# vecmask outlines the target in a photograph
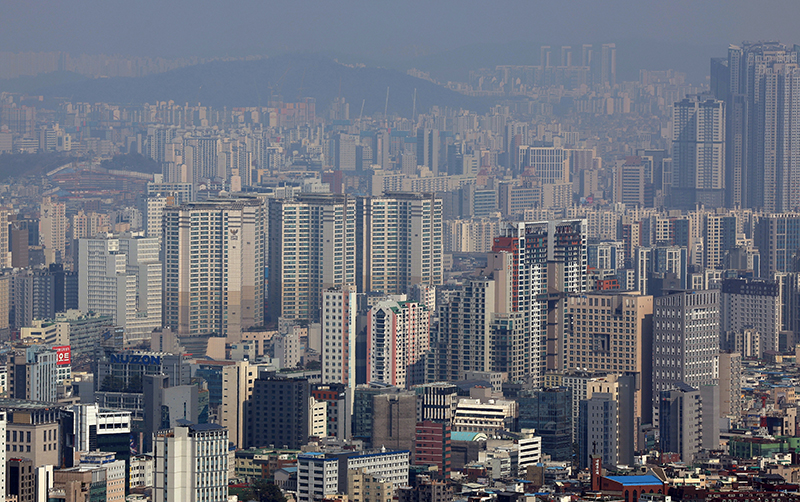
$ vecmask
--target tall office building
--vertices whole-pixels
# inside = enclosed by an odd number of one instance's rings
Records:
[[[378,303],[370,309],[367,315],[367,383],[378,382],[400,387],[407,387],[424,383],[424,358],[430,347],[430,314],[424,305],[416,302],[398,301],[387,299]]]
[[[262,372],[254,382],[252,394],[245,404],[246,419],[244,448],[273,445],[280,448],[298,449],[307,442],[310,434],[310,422],[309,418],[311,405],[310,385],[307,379],[284,378]]]
[[[684,383],[679,382],[674,384],[672,389],[660,392],[659,407],[660,422],[659,426],[661,445],[661,451],[677,453],[683,462],[692,463],[702,447],[703,423],[702,402],[700,391]]]
[[[657,400],[663,391],[668,391],[678,385],[684,384],[696,387],[713,384],[716,376],[715,363],[720,347],[720,324],[719,291],[714,290],[676,292],[654,299],[652,369],[654,407],[658,407]]]
[[[87,238],[79,240],[78,253],[78,286],[80,292],[78,306],[82,312],[94,312],[112,317],[114,323],[125,328],[128,339],[147,338],[153,330],[161,326],[162,284],[162,265],[159,259],[159,246],[157,238],[127,237],[109,237],[102,238]]]
[[[673,109],[672,139],[673,151],[673,181],[672,186],[673,206],[690,209],[701,203],[709,207],[722,207],[725,203],[725,116],[724,103],[709,96],[689,96],[674,104]]]
[[[413,193],[393,192],[381,197],[362,198],[358,200],[358,214],[357,233],[359,237],[359,244],[356,249],[357,263],[357,283],[361,291],[368,292],[376,291],[389,295],[406,294],[414,284],[437,285],[443,283],[443,244],[442,199],[431,193]]]
[[[40,206],[40,220],[39,231],[40,245],[42,245],[45,251],[46,260],[49,264],[60,260],[65,252],[67,219],[65,212],[65,204],[57,202],[52,197],[44,197]]]
[[[542,437],[542,453],[550,455],[553,460],[563,461],[572,459],[572,390],[563,388],[553,388],[536,391],[529,391],[517,398],[519,409],[519,429],[536,429],[536,435]]]
[[[796,133],[796,124],[800,123],[800,72],[797,48],[775,42],[746,42],[740,46],[730,45],[727,62],[715,59],[712,65],[712,88],[727,104],[727,151],[729,179],[733,185],[728,187],[732,195],[729,204],[775,211],[784,211],[800,206],[800,138]]]
[[[154,437],[155,474],[154,479],[153,498],[154,502],[228,502],[228,431],[218,424],[182,425],[171,429],[159,431]]]
[[[620,429],[618,421],[618,414],[617,404],[612,394],[603,393],[594,393],[590,399],[580,401],[579,422],[577,442],[579,446],[580,454],[579,460],[581,468],[588,468],[591,463],[591,457],[595,455],[601,456],[603,463],[610,465],[617,465],[619,457],[619,441],[618,436]],[[630,427],[634,424],[625,424],[625,427]]]
[[[294,320],[319,321],[322,295],[326,289],[346,284],[356,284],[356,200],[350,197],[338,194],[304,194],[293,199],[269,199],[269,318],[275,320],[281,317]]]
[[[333,159],[333,165],[336,170],[345,171],[356,171],[356,146],[357,136],[343,133],[339,133],[334,136],[332,141],[334,149],[332,153]]]
[[[239,342],[242,331],[252,326],[262,325],[264,321],[264,231],[265,219],[264,208],[260,200],[253,198],[237,198],[188,203],[164,208],[164,325],[181,334],[217,333]]]
[[[608,43],[606,44],[602,44],[599,62],[599,85],[614,87],[616,83],[616,47],[614,43]]]
[[[354,387],[356,380],[355,376],[356,366],[356,334],[357,292],[355,288],[349,285],[345,285],[326,289],[322,294],[322,303],[320,315],[320,323],[322,332],[321,373],[322,384],[339,383]]]
[[[564,327],[561,346],[557,348],[560,358],[562,371],[585,370],[591,372],[631,373],[637,375],[638,385],[634,392],[633,416],[642,423],[649,423],[651,419],[652,387],[651,373],[653,338],[653,318],[654,306],[653,297],[630,293],[594,293],[568,295],[565,301]]]

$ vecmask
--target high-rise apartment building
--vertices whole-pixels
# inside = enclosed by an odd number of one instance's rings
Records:
[[[264,272],[265,268],[264,237],[265,213],[261,201],[254,198],[237,198],[188,203],[178,206],[165,207],[163,246],[165,258],[164,267],[164,325],[181,334],[215,333],[227,336],[234,341],[239,341],[242,331],[252,326],[262,325],[264,321]]]
[[[101,238],[87,238],[79,240],[78,261],[79,309],[84,312],[93,312],[111,316],[115,324],[124,327],[129,339],[148,338],[150,333],[161,325],[162,287],[162,265],[159,259],[159,246],[157,238],[129,237],[108,237]]]
[[[544,222],[521,222],[508,224],[505,235],[495,239],[494,251],[489,260],[490,266],[498,271],[497,276],[502,278],[503,285],[500,295],[508,306],[507,312],[521,314],[522,331],[512,337],[516,342],[511,354],[521,355],[525,365],[529,364],[525,377],[535,382],[541,382],[545,368],[558,369],[555,339],[548,340],[548,309],[554,313],[562,308],[559,298],[559,294],[584,292],[587,288],[587,220],[555,220]],[[510,262],[498,258],[500,253],[509,254]],[[545,295],[554,295],[552,300]],[[495,312],[504,312],[500,308]]]
[[[424,358],[430,347],[430,314],[424,305],[416,302],[387,300],[378,303],[370,309],[367,315],[367,383],[380,382],[399,387],[406,387],[424,383]]]
[[[753,242],[760,254],[760,277],[769,277],[775,272],[794,272],[794,260],[793,256],[797,249],[800,242],[800,215],[793,213],[782,213],[780,214],[769,214],[761,215],[756,222],[753,237]]]
[[[323,292],[329,288],[346,284],[356,284],[356,200],[350,197],[338,194],[304,194],[292,199],[269,199],[269,292],[268,297],[269,318],[275,320],[280,317],[295,320],[319,321]]]
[[[654,401],[660,397],[662,391],[668,391],[677,385],[684,384],[696,387],[713,384],[716,376],[715,363],[720,347],[720,293],[716,290],[701,290],[676,292],[654,299],[652,367],[653,397]],[[654,402],[655,408],[659,404]]]
[[[727,166],[730,196],[729,204],[775,211],[784,211],[800,206],[800,139],[796,133],[796,125],[800,119],[800,94],[797,90],[800,80],[797,48],[775,42],[747,42],[739,46],[729,46],[727,61],[715,59],[712,68],[712,89],[719,98],[725,100],[727,109]]]
[[[154,436],[153,447],[155,462],[153,497],[154,502],[170,502],[174,501],[193,502],[228,502],[228,431],[218,424],[183,425],[160,431]]]
[[[720,307],[721,333],[742,332],[746,329],[754,329],[759,333],[761,342],[761,353],[766,350],[771,351],[786,350],[786,340],[782,345],[780,336],[783,325],[783,299],[781,295],[781,289],[775,281],[744,279],[727,279],[722,282],[720,301]]]
[[[40,217],[39,234],[40,244],[45,249],[46,261],[52,263],[62,258],[65,251],[67,219],[65,211],[65,204],[57,202],[52,197],[44,197],[40,206]]]
[[[359,289],[365,292],[377,291],[387,295],[406,294],[414,284],[437,285],[443,283],[443,242],[442,199],[431,193],[415,193],[391,192],[382,197],[363,198],[358,200],[358,220],[357,231],[359,238],[357,249],[357,282]]]
[[[340,383],[350,386],[354,386],[356,381],[355,375],[356,367],[356,333],[357,293],[355,287],[348,285],[326,289],[322,294],[322,305],[320,315],[322,349],[321,356],[321,379],[323,384],[334,383]]]
[[[258,368],[247,361],[238,361],[233,364],[222,368],[222,400],[220,410],[220,417],[221,423],[229,432],[229,439],[235,445],[242,448],[245,443],[245,429],[246,423],[245,404],[252,394],[253,383],[258,376]]]
[[[673,151],[673,181],[672,186],[673,206],[692,209],[697,204],[703,204],[709,207],[722,207],[725,203],[725,113],[723,101],[713,99],[711,95],[687,97],[673,105],[672,139]]]

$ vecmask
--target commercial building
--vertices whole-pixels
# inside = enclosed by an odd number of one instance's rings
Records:
[[[12,362],[8,366],[8,394],[11,398],[52,403],[57,402],[58,353],[54,350],[48,349],[43,346],[31,346],[14,354]]]
[[[165,208],[163,247],[165,255],[164,270],[164,325],[181,334],[198,334],[215,333],[226,336],[233,342],[239,341],[243,330],[264,324],[264,272],[266,263],[264,249],[265,209],[260,200],[253,198],[236,198],[187,203]]]
[[[167,353],[139,351],[124,351],[102,350],[97,360],[97,372],[94,379],[96,403],[102,407],[130,411],[134,419],[143,420],[145,406],[143,390],[144,375],[165,375],[170,386],[189,385],[191,377],[191,366],[182,355],[175,355]]]
[[[530,391],[517,398],[519,409],[519,429],[534,429],[537,435],[542,438],[542,453],[550,455],[553,460],[562,461],[572,459],[572,391],[567,388],[553,388],[537,391]]]
[[[694,387],[715,384],[715,364],[719,352],[720,328],[719,290],[701,290],[676,292],[654,299],[652,368],[654,408],[659,408],[658,401],[663,391],[667,391],[677,384],[683,384]]]
[[[409,480],[409,451],[391,451],[383,450],[379,452],[351,452],[305,453],[298,455],[298,502],[311,502],[333,494],[347,493],[347,473],[351,470],[355,470],[389,482],[393,489],[408,484]]]
[[[311,425],[311,394],[308,380],[279,377],[263,371],[257,379],[253,381],[252,394],[246,402],[244,407],[246,420],[243,448],[271,446],[281,448],[298,449],[309,440]]]
[[[703,425],[702,402],[699,390],[679,382],[673,384],[671,390],[665,390],[660,393],[660,416],[659,427],[662,452],[668,452],[677,453],[684,462],[691,463],[702,448],[702,429]]]
[[[229,430],[229,440],[236,446],[241,447],[245,444],[245,427],[246,421],[245,404],[252,395],[252,391],[255,380],[258,376],[258,368],[247,361],[238,361],[233,364],[222,368],[222,391],[220,413],[220,423]]]
[[[183,501],[188,502],[228,502],[228,437],[226,428],[216,424],[181,426],[166,430],[159,431],[154,440],[155,474],[153,493],[154,502]]]
[[[451,428],[449,424],[443,422],[423,421],[416,424],[411,464],[418,466],[436,466],[439,476],[446,478],[450,478],[451,460],[452,455],[451,448]]]
[[[602,457],[604,463],[608,465],[616,465],[619,459],[618,450],[619,443],[618,438],[619,426],[617,405],[613,395],[604,393],[594,393],[591,398],[580,402],[578,437],[577,442],[580,449],[580,468],[589,468],[592,456],[598,455]]]
[[[6,436],[5,448],[7,459],[18,457],[31,459],[34,466],[47,465],[62,465],[61,434],[61,427],[62,409],[54,404],[25,400],[4,398],[0,400],[0,411],[5,412],[6,420]]]

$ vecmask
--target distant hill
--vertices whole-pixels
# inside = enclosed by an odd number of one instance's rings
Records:
[[[358,68],[343,65],[323,56],[303,54],[248,61],[219,61],[174,70],[164,73],[135,78],[101,78],[37,87],[34,91],[47,97],[65,97],[74,101],[103,102],[129,104],[173,100],[178,103],[201,103],[215,107],[266,106],[271,95],[279,95],[288,103],[303,97],[314,97],[317,102],[318,113],[322,113],[337,95],[345,97],[350,106],[351,119],[358,116],[364,99],[364,114],[371,115],[384,110],[387,86],[389,89],[389,113],[398,113],[404,116],[411,116],[414,91],[416,89],[416,109],[418,113],[426,111],[432,106],[469,109],[481,113],[487,111],[490,105],[489,100],[465,96],[427,81],[413,77],[399,71],[382,68]]]
[[[25,93],[33,94],[39,89],[68,84],[86,81],[88,77],[72,72],[60,71],[41,74],[34,76],[24,76],[11,79],[0,79],[0,92]]]

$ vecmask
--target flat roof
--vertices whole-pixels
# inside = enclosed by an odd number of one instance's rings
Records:
[[[663,485],[663,481],[653,475],[633,475],[629,476],[606,476],[607,479],[614,481],[626,486]]]

